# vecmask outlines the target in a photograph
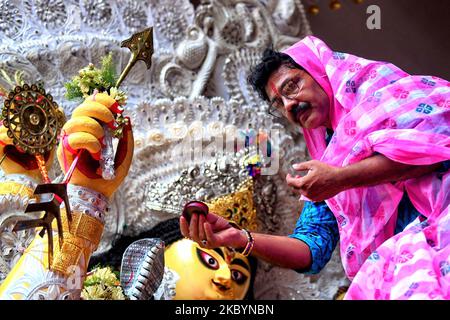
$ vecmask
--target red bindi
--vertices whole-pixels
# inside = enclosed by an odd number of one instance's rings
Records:
[[[269,82],[269,84],[271,88],[277,96],[278,94],[279,96],[279,93],[276,87],[273,83],[274,82]]]

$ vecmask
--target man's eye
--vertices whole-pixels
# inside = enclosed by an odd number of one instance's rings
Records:
[[[232,279],[237,283],[239,284],[243,284],[247,279],[247,276],[245,275],[241,272],[237,270],[233,269],[231,272]]]
[[[291,80],[287,83],[286,83],[282,91],[284,96],[285,95],[289,95],[296,92],[298,87],[295,81]]]
[[[201,260],[205,266],[211,269],[215,270],[219,269],[219,264],[217,260],[210,255],[205,252],[201,250],[198,250],[198,254]]]

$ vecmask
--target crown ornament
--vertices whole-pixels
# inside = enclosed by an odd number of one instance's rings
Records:
[[[257,224],[257,214],[256,207],[253,200],[254,192],[254,182],[252,177],[248,177],[244,182],[239,185],[238,189],[234,192],[217,198],[208,203],[207,204],[210,211],[221,216],[226,219],[234,223],[241,228],[249,229],[254,231],[258,229]]]
[[[180,173],[172,182],[148,181],[145,187],[145,205],[147,209],[180,215],[185,204],[193,200],[202,201],[208,204],[210,211],[218,214],[242,227],[255,230],[257,226],[256,219],[256,208],[253,201],[253,185],[256,178],[251,176],[249,170],[249,159],[253,159],[258,153],[255,145],[241,150],[235,154],[216,158],[201,164],[197,164],[184,169]]]

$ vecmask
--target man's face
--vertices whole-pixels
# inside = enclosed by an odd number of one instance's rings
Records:
[[[270,104],[277,109],[291,122],[307,129],[314,129],[323,126],[330,128],[329,113],[329,98],[322,88],[306,71],[295,68],[289,65],[284,64],[271,74],[265,88]]]

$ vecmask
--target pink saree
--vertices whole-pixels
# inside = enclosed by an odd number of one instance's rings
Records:
[[[285,51],[320,84],[330,99],[330,116],[334,134],[327,147],[325,140],[325,128],[303,130],[308,149],[312,158],[337,166],[346,166],[378,153],[398,162],[415,165],[426,165],[450,160],[450,83],[442,79],[429,76],[411,76],[395,66],[386,62],[372,61],[348,54],[332,51],[324,42],[310,35]],[[341,256],[346,275],[353,280],[345,299],[450,299],[450,217],[449,213],[450,195],[450,177],[448,172],[437,172],[415,179],[347,190],[325,201],[336,217],[339,226]],[[422,223],[418,220],[412,223],[402,232],[394,236],[398,205],[405,190],[416,209],[428,219]]]

